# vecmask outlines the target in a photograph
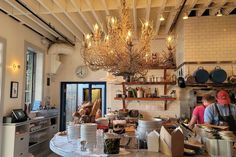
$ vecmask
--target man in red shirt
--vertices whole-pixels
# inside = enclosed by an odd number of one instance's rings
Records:
[[[215,98],[211,95],[209,94],[205,94],[202,98],[202,103],[204,104],[195,107],[193,111],[191,121],[190,121],[188,126],[189,126],[190,129],[192,129],[196,123],[199,124],[203,124],[204,122],[204,112],[206,107],[211,104],[215,102]]]

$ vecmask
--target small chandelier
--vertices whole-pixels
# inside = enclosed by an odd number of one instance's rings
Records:
[[[145,75],[147,72],[148,64],[148,60],[151,55],[151,41],[154,34],[153,27],[147,20],[144,24],[142,21],[141,34],[139,40],[133,40],[133,27],[130,21],[129,11],[126,5],[126,0],[121,0],[122,7],[120,20],[115,17],[108,17],[107,24],[107,33],[104,33],[101,29],[96,23],[94,26],[94,30],[92,34],[88,34],[84,36],[83,47],[82,45],[81,54],[85,63],[90,69],[94,71],[102,69],[111,73],[116,76],[124,76],[122,77],[132,76],[136,74]]]

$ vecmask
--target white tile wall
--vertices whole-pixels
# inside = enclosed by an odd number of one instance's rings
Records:
[[[227,61],[232,60],[236,60],[236,22],[236,16],[223,16],[221,17],[209,16],[207,17],[194,17],[187,19],[189,20],[184,20],[184,61],[220,61],[225,60]]]
[[[178,38],[177,53],[177,65],[178,65],[184,62],[191,61],[236,61],[236,16],[228,16],[216,17],[210,16],[208,17],[191,17],[187,20],[181,20],[178,24],[176,31]],[[180,89],[180,115],[187,114],[185,115],[189,116],[190,107],[195,103],[191,101],[190,94],[191,88]],[[218,65],[226,71],[228,75],[232,75],[232,69],[231,65],[227,64],[216,64],[211,65],[188,65],[183,67],[184,75],[188,74],[188,70],[191,75],[199,66],[203,66],[205,70],[211,71]],[[236,75],[236,65],[234,65],[234,72]]]

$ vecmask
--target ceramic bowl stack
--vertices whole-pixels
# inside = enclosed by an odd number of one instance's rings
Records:
[[[145,140],[148,133],[149,133],[154,130],[159,130],[162,124],[162,121],[150,120],[139,120],[138,122],[137,133],[136,131],[138,138],[138,139],[143,140]]]
[[[236,139],[236,138],[233,132],[231,131],[221,131],[219,132],[218,132],[222,139],[227,140],[235,141]]]
[[[68,138],[70,140],[75,140],[79,138],[80,138],[80,129],[81,125],[77,124],[71,124],[67,126]]]
[[[88,149],[89,148],[93,148],[96,144],[96,138],[97,124],[93,123],[83,123],[85,124],[81,124],[81,140],[83,140],[87,142]]]

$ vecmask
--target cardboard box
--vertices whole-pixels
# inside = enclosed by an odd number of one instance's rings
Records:
[[[163,126],[161,127],[160,136],[160,151],[165,154],[172,157],[183,157],[184,153],[184,137],[182,132],[181,132],[180,128],[178,128],[172,131],[167,129],[167,128]]]

